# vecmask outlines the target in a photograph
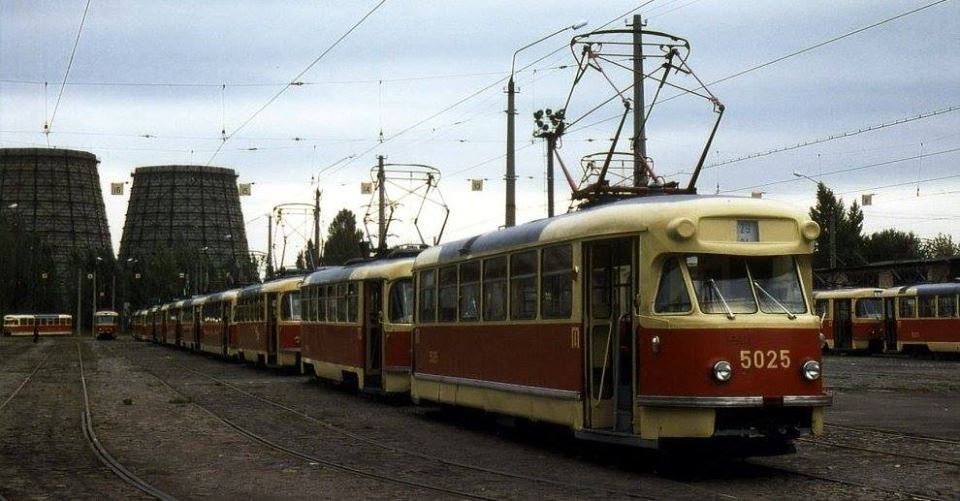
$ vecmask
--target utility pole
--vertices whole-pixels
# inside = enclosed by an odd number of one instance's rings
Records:
[[[320,199],[321,193],[318,187],[315,189],[314,218],[314,249],[311,258],[315,269],[319,267],[320,245],[320,229],[319,225],[320,217]]]
[[[557,139],[557,133],[547,135],[547,191],[548,217],[554,217],[554,157]]]
[[[516,179],[515,168],[515,117],[516,113],[515,106],[515,85],[512,71],[507,86],[508,101],[507,118],[507,141],[506,164],[506,172],[505,176],[506,188],[505,227],[511,227],[515,225],[515,214],[516,210],[515,191],[515,183]]]
[[[82,267],[78,267],[78,278],[77,301],[77,310],[75,322],[76,331],[76,335],[80,336],[81,332],[82,314],[82,278],[83,272]]]
[[[385,184],[384,155],[378,155],[378,169],[377,173],[378,193],[378,245],[377,254],[381,256],[387,252],[386,237]]]
[[[96,326],[95,325],[96,318],[95,314],[97,310],[97,271],[95,266],[92,277],[92,303],[91,326],[91,335],[94,335]]]
[[[835,210],[831,217],[830,224],[829,256],[830,262],[830,269],[832,270],[836,268],[837,261],[836,240],[836,225],[837,215]]]
[[[634,81],[633,86],[634,100],[634,135],[633,139],[634,161],[634,186],[646,186],[649,181],[645,167],[646,163],[645,113],[644,90],[643,50],[642,41],[642,29],[643,25],[641,15],[635,13],[632,25],[633,31]]]
[[[267,215],[268,229],[268,236],[266,258],[266,278],[270,279],[273,273],[273,259],[272,250],[273,246],[272,241],[272,212]]]

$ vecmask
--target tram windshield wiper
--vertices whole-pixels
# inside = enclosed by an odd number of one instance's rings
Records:
[[[711,278],[707,279],[707,281],[710,286],[720,300],[726,312],[727,319],[735,319],[735,315],[725,299],[719,287],[716,283],[715,279]]]
[[[793,313],[760,285],[759,281],[753,280],[754,286],[767,297],[788,316],[789,319],[793,320],[798,317]]]

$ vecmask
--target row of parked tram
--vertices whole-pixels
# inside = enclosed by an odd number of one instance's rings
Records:
[[[960,283],[942,283],[917,285],[884,289],[876,288],[854,288],[815,292],[816,310],[822,321],[826,348],[833,350],[859,350],[873,353],[886,352],[919,352],[960,353],[960,316],[958,310],[958,298],[960,294]]]
[[[73,316],[65,314],[13,314],[3,316],[3,336],[31,336],[35,334],[42,336],[64,336],[73,334]],[[97,337],[103,339],[115,339],[118,331],[119,323],[119,313],[112,311],[105,310],[94,312],[94,329]]]
[[[569,427],[581,438],[655,447],[678,441],[732,441],[741,445],[783,445],[800,435],[822,432],[824,408],[832,403],[820,380],[821,337],[812,299],[811,253],[820,228],[801,211],[767,200],[677,195],[624,200],[424,249],[401,249],[380,257],[318,270],[314,273],[152,307],[134,314],[135,337],[271,366],[291,367],[370,392],[409,395],[412,401],[466,407]]]

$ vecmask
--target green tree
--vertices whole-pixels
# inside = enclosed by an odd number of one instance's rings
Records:
[[[863,253],[864,238],[862,234],[863,218],[863,211],[855,200],[848,211],[845,207],[842,198],[837,198],[834,193],[822,183],[818,183],[816,205],[810,209],[810,217],[821,226],[821,235],[817,242],[814,258],[814,268],[831,268],[830,250],[833,242],[836,254],[836,263],[838,267],[863,264],[867,261]]]
[[[952,241],[952,235],[940,233],[932,239],[923,242],[922,250],[924,255],[929,258],[950,257],[960,254],[960,250],[957,245]]]
[[[363,233],[357,229],[356,218],[353,212],[347,209],[341,209],[334,218],[329,227],[327,240],[324,245],[324,262],[328,265],[341,265],[350,259],[364,256],[362,249]]]
[[[874,233],[866,238],[864,244],[864,256],[871,262],[919,259],[924,257],[921,241],[913,232],[905,232],[894,229],[888,229]]]

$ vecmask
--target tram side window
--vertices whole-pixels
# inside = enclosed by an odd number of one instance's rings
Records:
[[[418,310],[418,321],[422,323],[431,323],[436,322],[436,270],[421,271],[418,278],[419,295]]]
[[[537,270],[537,250],[532,250],[511,255],[510,264],[510,319],[515,320],[525,320],[537,318],[537,286],[536,282]]]
[[[414,289],[411,279],[400,279],[391,286],[388,307],[390,321],[394,323],[409,324],[413,322],[414,294]]]
[[[936,296],[922,296],[917,298],[918,312],[918,316],[924,318],[936,317],[935,307],[936,303]]]
[[[483,280],[482,284],[483,294],[483,320],[488,321],[501,321],[506,319],[507,293],[507,260],[506,256],[488,259],[483,261]]]
[[[655,312],[660,313],[689,313],[692,309],[692,305],[681,270],[679,263],[678,258],[674,257],[667,260],[664,264],[662,272],[658,291],[655,302]]]
[[[815,301],[816,315],[821,318],[829,318],[829,300],[824,299],[820,299]]]
[[[856,303],[856,318],[876,319],[880,319],[883,317],[882,308],[882,300],[878,298],[868,298],[864,299],[858,299]]]
[[[479,318],[480,296],[479,290],[480,282],[480,261],[460,264],[459,312],[461,321],[477,321]]]
[[[320,320],[325,322],[330,321],[336,317],[331,315],[331,291],[330,286],[321,285],[319,288],[319,310]]]
[[[358,284],[354,283],[347,283],[347,311],[346,322],[356,322],[358,317]]]
[[[282,312],[281,318],[284,320],[290,320],[297,321],[301,320],[300,301],[300,292],[292,292],[285,295],[283,299]]]
[[[902,318],[914,318],[916,315],[916,297],[902,297],[899,301],[899,316]]]
[[[439,270],[438,309],[438,320],[441,322],[455,321],[457,317],[457,266],[448,266]]]
[[[567,244],[546,248],[542,250],[541,303],[542,319],[564,319],[571,317],[572,307],[572,292],[573,286],[572,263],[572,245]]]
[[[938,308],[937,307],[938,317],[945,318],[951,318],[956,316],[957,312],[957,298],[954,294],[949,296],[937,296]]]
[[[343,323],[348,320],[348,309],[347,286],[346,282],[335,285],[336,297],[336,318],[330,320]]]

